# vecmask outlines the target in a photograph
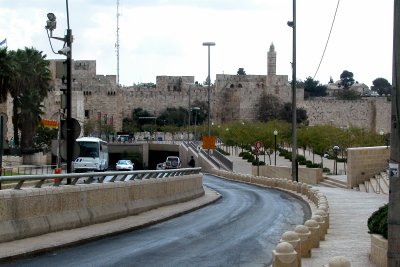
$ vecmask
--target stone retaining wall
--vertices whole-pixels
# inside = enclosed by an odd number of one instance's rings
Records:
[[[277,178],[292,179],[291,174],[291,167],[283,166],[274,166],[264,165],[259,167],[259,171],[257,166],[252,166],[252,174],[257,176],[257,170],[260,177],[261,176],[272,178]],[[303,182],[311,185],[318,184],[322,179],[322,168],[310,168],[298,167],[298,178],[299,182]]]
[[[352,188],[367,180],[368,180],[376,174],[378,174],[388,168],[388,162],[390,153],[390,149],[385,146],[378,146],[376,147],[370,147],[348,148],[347,152],[348,162],[347,161],[348,167],[347,178],[348,188]]]
[[[387,265],[387,258],[388,244],[388,240],[383,237],[383,236],[375,234],[371,234],[371,252],[370,257],[371,261],[375,263],[378,267],[386,267]]]
[[[73,186],[47,187],[41,188],[24,188],[20,190],[0,190],[0,242],[4,242],[43,234],[56,231],[65,230],[108,221],[136,214],[159,207],[190,200],[204,195],[201,174],[191,175],[159,179],[137,180],[130,182],[121,182],[98,184],[84,184]]]

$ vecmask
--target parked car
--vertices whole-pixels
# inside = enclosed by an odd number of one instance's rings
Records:
[[[116,170],[119,171],[125,170],[128,171],[132,171],[134,168],[134,163],[131,162],[131,160],[119,160],[116,164]]]
[[[161,163],[158,163],[156,167],[156,170],[164,170],[165,168],[165,162]]]
[[[173,169],[180,168],[181,166],[181,162],[179,157],[175,156],[168,156],[165,162],[165,169]]]

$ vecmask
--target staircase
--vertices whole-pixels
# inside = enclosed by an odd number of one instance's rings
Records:
[[[346,182],[329,177],[323,177],[323,181],[319,182],[318,185],[327,186],[325,187],[340,188],[347,188],[347,186]]]
[[[388,194],[389,192],[389,179],[388,175],[386,171],[384,171],[378,174],[366,181],[353,188],[354,190],[363,192],[381,194]]]

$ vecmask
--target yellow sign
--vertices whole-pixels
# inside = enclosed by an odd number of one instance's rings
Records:
[[[216,147],[216,140],[215,136],[203,136],[202,140],[203,144],[203,149],[215,149]]]

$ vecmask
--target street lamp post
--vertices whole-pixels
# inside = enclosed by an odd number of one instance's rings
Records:
[[[72,172],[72,159],[74,146],[73,133],[73,125],[71,113],[72,106],[71,91],[71,75],[72,47],[72,43],[73,39],[72,32],[69,25],[69,19],[68,0],[66,0],[67,22],[67,26],[68,26],[66,34],[63,38],[57,37],[53,37],[52,33],[56,28],[56,16],[52,13],[48,13],[47,16],[48,19],[46,23],[45,29],[50,31],[49,40],[50,38],[63,41],[65,46],[56,53],[61,54],[66,56],[66,78],[67,82],[66,95],[66,119],[67,135],[66,139],[67,149],[66,153],[67,169],[67,173]],[[67,182],[71,180],[67,180]],[[54,54],[55,53],[53,49]]]
[[[334,147],[333,145],[333,150],[335,158],[334,163],[334,167],[335,175],[337,175],[337,165],[338,153],[340,149],[340,147],[336,145]]]
[[[208,136],[211,136],[211,116],[210,99],[210,86],[211,82],[210,75],[210,46],[215,46],[215,42],[203,42],[203,46],[207,46],[208,48],[208,74],[207,79],[208,91]]]
[[[275,152],[274,155],[275,153],[274,160],[275,166],[277,165],[276,160],[277,143],[277,137],[278,131],[276,130],[274,130],[274,152]]]
[[[287,25],[292,28],[293,32],[292,59],[292,112],[292,181],[298,181],[298,174],[297,153],[297,133],[296,129],[297,125],[297,121],[296,98],[296,26],[297,28],[296,21],[296,0],[293,0],[293,20],[287,22]]]
[[[200,109],[199,107],[194,107],[191,109],[195,111],[194,126],[194,141],[197,142],[197,126],[196,128],[197,124],[197,114]]]

